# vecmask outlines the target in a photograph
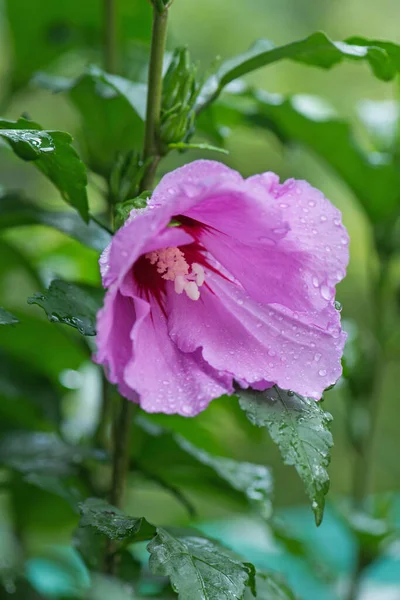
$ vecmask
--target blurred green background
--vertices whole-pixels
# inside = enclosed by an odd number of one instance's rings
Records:
[[[20,326],[0,330],[0,352],[37,370],[62,393],[63,431],[72,439],[85,438],[94,428],[102,377],[75,332],[49,323],[37,307],[26,304],[26,298],[55,276],[90,283],[99,283],[97,253],[44,226],[26,226],[0,231],[0,304],[20,317]],[[379,4],[362,0],[248,0],[239,3],[228,0],[175,0],[170,13],[169,48],[186,43],[205,74],[218,56],[224,59],[247,49],[259,37],[283,44],[306,36],[321,29],[336,41],[354,35],[400,42],[400,3],[396,0],[382,0]],[[63,94],[53,95],[28,81],[37,70],[68,76],[80,74],[87,63],[101,63],[101,1],[72,2],[68,28],[58,17],[52,1],[12,0],[0,6],[0,102],[2,117],[16,120],[23,112],[47,129],[62,129],[79,138],[79,116]],[[285,177],[307,178],[340,208],[351,239],[351,260],[346,279],[339,285],[337,297],[343,305],[342,317],[351,329],[369,330],[371,321],[370,269],[375,260],[371,228],[355,197],[344,184],[318,157],[296,145],[284,147],[272,133],[245,127],[234,129],[227,143],[230,154],[224,160],[245,175],[271,170]],[[397,111],[398,85],[374,79],[367,65],[356,63],[341,65],[329,72],[289,62],[281,62],[251,75],[247,80],[269,92],[287,94],[315,94],[327,99],[342,116],[351,120],[360,143],[369,146],[357,115],[361,100],[388,100],[387,110]],[[305,502],[304,490],[293,469],[283,466],[278,451],[261,430],[251,427],[229,398],[215,401],[206,412],[196,418],[197,426],[182,418],[157,417],[153,420],[171,427],[199,437],[200,445],[219,454],[272,466],[275,483],[276,507],[296,506]],[[398,423],[400,351],[400,324],[393,320],[393,353],[385,371],[379,395],[380,410],[374,447],[373,491],[395,491],[400,489],[400,475]],[[32,488],[28,503],[24,499],[23,527],[31,548],[68,540],[77,518],[63,501]],[[120,70],[142,79],[145,73],[146,47],[150,31],[150,6],[143,0],[120,1]],[[346,436],[346,403],[341,384],[326,394],[324,408],[334,415],[330,499],[350,492],[352,459]],[[65,209],[56,191],[29,164],[23,163],[4,146],[0,146],[0,185],[12,190],[24,190],[28,197],[47,209]],[[180,503],[155,483],[133,474],[130,481],[128,505],[137,514],[166,523],[184,523],[188,518]],[[243,508],[187,483],[187,493],[196,505],[201,518],[214,519]],[[89,178],[89,197],[93,212],[104,210],[101,178],[92,174]],[[160,173],[197,157],[221,158],[196,152],[170,155],[161,165]],[[35,20],[31,8],[35,4],[37,11],[53,13],[45,33],[35,36]],[[399,285],[400,263],[392,262],[390,278],[394,287]],[[0,375],[0,395],[10,396],[7,375]],[[0,518],[8,522],[7,500],[5,496]],[[18,417],[23,428],[25,403]]]

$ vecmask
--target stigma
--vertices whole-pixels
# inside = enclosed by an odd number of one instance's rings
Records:
[[[189,266],[182,251],[176,247],[171,247],[158,250],[146,254],[145,258],[149,260],[151,264],[156,266],[158,272],[163,279],[174,282],[174,289],[177,294],[185,293],[192,300],[198,300],[200,296],[199,288],[203,285],[205,278],[204,268],[198,263],[193,263]]]

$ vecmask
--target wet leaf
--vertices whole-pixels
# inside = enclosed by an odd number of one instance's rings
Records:
[[[178,594],[179,600],[201,600],[242,599],[247,585],[253,586],[255,571],[253,566],[247,563],[242,563],[216,542],[203,537],[190,536],[176,537],[163,529],[158,528],[156,537],[148,544],[147,548],[150,554],[150,568],[154,575],[169,576],[173,588]]]
[[[278,445],[285,464],[294,466],[305,486],[306,491],[311,501],[317,525],[322,522],[325,500],[329,487],[329,478],[326,468],[330,461],[330,449],[333,445],[332,436],[329,429],[332,418],[330,414],[325,412],[316,401],[279,388],[275,386],[263,392],[258,392],[250,389],[237,391],[241,408],[245,411],[250,422],[259,427],[266,427],[273,441]]]
[[[287,59],[325,69],[329,69],[346,60],[366,61],[377,78],[384,81],[392,80],[400,70],[400,45],[371,42],[363,38],[354,38],[348,42],[334,42],[322,32],[317,32],[304,39],[281,46],[276,46],[273,42],[266,40],[260,40],[248,51],[230,59],[222,64],[215,75],[209,78],[206,82],[199,100],[199,108],[207,104],[218,96],[224,87],[233,81],[251,72],[280,60]]]
[[[102,307],[103,290],[86,285],[67,282],[60,280],[55,280],[51,283],[49,288],[44,294],[38,293],[28,299],[28,304],[36,304],[44,309],[50,321],[69,325],[77,329],[82,334],[88,336],[92,336],[96,334],[96,317],[97,311]]]
[[[0,325],[13,325],[19,322],[19,320],[12,314],[4,309],[4,308],[0,307]]]
[[[67,133],[60,131],[50,131],[44,130],[35,122],[22,118],[17,121],[0,120],[0,136],[7,141],[17,156],[26,161],[32,161],[35,165],[57,188],[64,200],[77,210],[84,220],[88,222],[88,202],[86,189],[87,181],[86,169],[72,145],[72,137]]]
[[[111,239],[111,235],[107,231],[91,219],[87,225],[75,212],[63,212],[43,210],[17,193],[8,193],[0,196],[0,229],[4,229],[27,225],[43,225],[51,227],[60,231],[71,237],[76,239],[83,244],[100,252],[107,246]]]
[[[134,541],[140,541],[151,538],[155,532],[155,528],[142,518],[136,518],[128,516],[115,507],[109,504],[104,500],[97,498],[89,498],[79,505],[81,516],[79,527],[91,527],[112,540],[128,543]]]

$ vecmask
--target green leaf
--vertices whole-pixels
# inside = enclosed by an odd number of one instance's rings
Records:
[[[258,41],[249,51],[230,59],[222,64],[215,75],[206,82],[198,104],[198,111],[217,97],[224,87],[233,81],[253,71],[283,59],[288,59],[312,66],[329,69],[346,60],[367,61],[377,78],[386,81],[392,80],[400,70],[399,47],[394,44],[390,44],[392,50],[388,49],[389,44],[382,43],[378,46],[373,42],[363,39],[347,42],[334,42],[322,32],[317,32],[304,39],[277,47],[273,42],[265,40]]]
[[[199,150],[203,150],[217,152],[224,154],[230,154],[226,149],[217,147],[206,143],[190,143],[180,142],[178,143],[172,143],[168,144],[168,148],[172,149],[183,150],[188,150],[192,149]]]
[[[38,293],[28,299],[28,304],[36,304],[44,309],[50,321],[69,325],[77,329],[82,335],[91,336],[96,335],[96,316],[98,311],[101,307],[104,293],[102,289],[86,285],[67,282],[60,280],[54,280],[50,285],[49,289],[43,294]]]
[[[332,418],[330,414],[325,412],[315,400],[301,396],[290,391],[285,391],[275,386],[263,392],[258,392],[250,389],[237,391],[241,408],[245,411],[250,422],[260,427],[266,427],[273,441],[278,445],[285,464],[294,466],[305,486],[306,491],[311,501],[317,526],[322,522],[325,498],[329,488],[329,478],[326,468],[330,461],[330,449],[333,444],[332,437],[329,428]]]
[[[257,600],[296,600],[294,593],[290,589],[280,575],[273,573],[257,573],[256,578],[256,596]],[[244,597],[247,600],[251,600],[254,596],[247,590]]]
[[[17,227],[27,225],[43,225],[51,227],[60,231],[71,237],[76,239],[83,244],[100,252],[108,245],[111,240],[111,236],[108,231],[91,219],[87,225],[75,212],[60,212],[44,210],[27,200],[19,194],[13,192],[0,196],[0,229],[6,229],[12,227]]]
[[[176,436],[177,441],[181,448],[196,458],[199,462],[210,467],[225,481],[234,489],[244,494],[252,505],[255,505],[264,517],[268,518],[271,514],[272,505],[271,500],[273,489],[273,484],[270,471],[265,465],[258,465],[246,462],[240,462],[229,458],[212,456],[212,455],[198,448],[180,436]]]
[[[19,320],[12,314],[4,309],[4,308],[0,307],[0,325],[13,325],[19,322]]]
[[[50,2],[46,0],[37,0],[33,3],[22,0],[6,0],[5,4],[13,55],[13,65],[10,69],[12,90],[16,89],[28,82],[34,72],[53,64],[59,57],[71,50],[83,54],[85,64],[89,56],[99,62],[102,55],[104,39],[104,16],[103,11],[97,0],[87,0],[83,3],[79,0],[68,0],[68,2]],[[151,30],[151,7],[149,3],[138,0],[119,0],[116,6],[116,16],[118,24],[118,41],[120,49],[120,56],[126,57],[127,66],[131,68],[132,54],[129,50],[135,40],[143,44],[149,41]]]
[[[224,598],[239,599],[243,598],[245,587],[253,583],[255,571],[253,566],[239,561],[214,541],[201,537],[192,536],[176,537],[163,529],[157,527],[157,536],[146,546],[150,554],[150,570],[156,575],[166,576],[170,577],[171,585],[178,594],[179,600],[220,600]]]
[[[7,141],[17,156],[26,161],[32,161],[35,165],[57,188],[64,200],[76,209],[85,221],[88,221],[88,202],[86,189],[87,181],[86,169],[72,145],[72,137],[67,133],[59,131],[50,131],[44,130],[35,122],[21,118],[17,121],[0,120],[0,136]]]
[[[136,518],[125,515],[120,510],[101,499],[97,498],[89,498],[79,505],[81,516],[79,527],[91,527],[112,540],[125,542],[126,544],[135,541],[139,541],[151,539],[155,532],[155,528],[142,518]]]
[[[16,431],[3,435],[0,439],[0,463],[24,474],[36,473],[51,476],[68,476],[74,474],[77,465],[90,458],[101,458],[102,454],[94,450],[68,444],[55,434],[42,432],[26,432]]]
[[[81,142],[89,165],[92,170],[108,178],[118,156],[132,150],[141,151],[143,143],[144,127],[147,93],[147,87],[141,83],[136,83],[115,75],[110,75],[95,67],[90,67],[85,74],[78,78],[68,80],[41,74],[35,77],[36,83],[55,92],[66,92],[71,101],[80,114],[82,123]]]

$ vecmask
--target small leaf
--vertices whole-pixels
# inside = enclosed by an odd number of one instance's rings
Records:
[[[193,536],[175,537],[164,529],[158,528],[156,537],[148,544],[147,548],[150,554],[150,570],[156,575],[169,576],[173,588],[178,594],[179,600],[221,600],[221,598],[242,599],[246,585],[252,584],[254,577],[254,566],[240,562],[218,544],[206,538]]]
[[[258,41],[250,50],[223,63],[215,75],[211,77],[206,82],[198,104],[199,111],[217,97],[224,87],[233,81],[253,71],[283,59],[289,59],[312,66],[329,69],[346,60],[367,61],[377,78],[384,81],[392,80],[400,70],[400,47],[393,44],[371,42],[363,38],[350,40],[346,42],[335,42],[330,39],[322,32],[317,32],[304,39],[277,47],[273,42],[265,40]]]
[[[12,314],[4,309],[4,308],[0,307],[0,325],[13,325],[19,322],[19,320]]]
[[[87,225],[74,211],[68,212],[48,211],[43,209],[16,193],[7,193],[0,196],[0,229],[29,225],[43,225],[51,227],[60,231],[71,237],[76,239],[83,244],[100,252],[106,247],[111,240],[111,236],[107,230],[91,219]]]
[[[76,209],[85,221],[88,221],[88,202],[86,189],[87,181],[86,169],[72,145],[72,137],[67,133],[59,131],[50,131],[44,130],[35,122],[21,118],[17,121],[0,120],[0,136],[7,141],[17,156],[26,161],[32,161],[39,170],[56,186],[64,200]]]
[[[57,322],[69,325],[77,329],[82,334],[88,336],[92,336],[96,334],[96,315],[102,304],[103,290],[86,285],[80,284],[80,285],[60,280],[54,280],[50,285],[49,289],[43,294],[38,293],[28,299],[28,304],[36,304],[44,309],[50,321]]]
[[[256,578],[256,596],[257,600],[296,600],[295,596],[281,576],[275,573],[257,573]],[[254,596],[247,590],[244,599],[247,600],[251,600]]]
[[[134,541],[141,541],[145,539],[151,539],[155,532],[155,528],[142,518],[136,518],[128,516],[115,507],[109,504],[104,500],[97,498],[89,498],[79,505],[81,514],[80,527],[85,527],[89,526],[93,528],[110,539],[127,543]]]
[[[330,449],[333,443],[329,427],[332,418],[330,414],[325,412],[316,401],[279,388],[275,386],[263,392],[258,392],[250,389],[237,391],[241,408],[245,411],[250,422],[260,427],[266,427],[274,442],[278,445],[285,464],[294,466],[303,482],[307,493],[311,501],[317,526],[322,522],[325,498],[329,488],[329,478],[326,468],[330,461]]]
[[[183,150],[188,150],[192,149],[199,150],[204,150],[222,153],[223,154],[229,154],[229,151],[223,148],[221,148],[205,143],[190,143],[181,142],[177,143],[172,143],[168,144],[168,148],[172,149]]]
[[[0,437],[0,462],[7,466],[24,474],[37,473],[37,474],[66,476],[74,474],[76,465],[90,458],[101,457],[97,451],[68,444],[59,438],[56,434],[43,432],[12,432]]]

